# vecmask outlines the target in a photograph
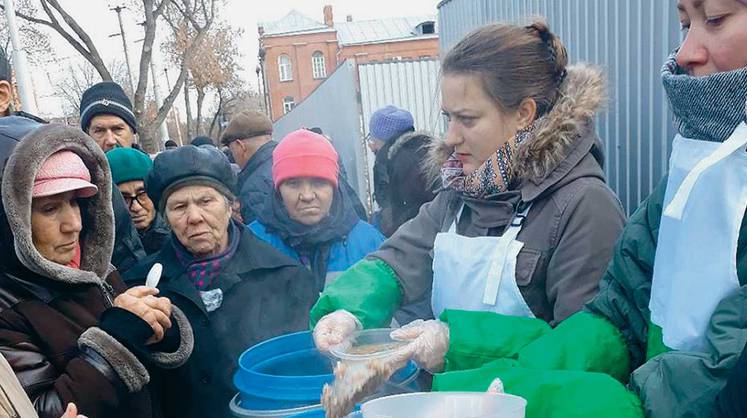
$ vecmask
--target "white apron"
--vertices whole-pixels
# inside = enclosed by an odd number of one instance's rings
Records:
[[[438,318],[445,309],[454,309],[472,311],[485,311],[520,317],[535,317],[521,294],[515,278],[517,257],[524,244],[516,240],[531,205],[515,216],[507,229],[501,237],[478,237],[470,238],[456,234],[456,224],[462,213],[463,204],[454,221],[447,232],[438,233],[434,243],[433,269],[432,306],[434,316]]]
[[[652,322],[663,328],[663,342],[667,347],[678,350],[706,351],[705,333],[716,306],[728,294],[739,288],[736,261],[737,244],[742,220],[747,206],[747,125],[742,122],[725,142],[719,143],[689,139],[677,135],[674,140],[664,201],[655,259],[650,304]]]

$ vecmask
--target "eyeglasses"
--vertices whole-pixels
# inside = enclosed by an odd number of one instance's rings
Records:
[[[132,205],[135,201],[142,207],[144,207],[144,199],[148,198],[146,191],[142,191],[133,196],[124,194],[123,195],[124,200],[129,210],[132,210]]]

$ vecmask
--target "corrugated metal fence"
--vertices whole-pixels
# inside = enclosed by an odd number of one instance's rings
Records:
[[[387,105],[393,105],[410,111],[413,115],[416,129],[439,134],[445,130],[445,122],[440,111],[440,104],[439,61],[431,59],[362,64],[358,66],[363,127],[363,131],[367,133],[371,115],[378,109]],[[373,185],[373,165],[375,158],[373,153],[366,151],[369,182]]]
[[[660,68],[668,53],[676,47],[681,39],[675,1],[664,0],[447,0],[439,4],[440,39],[442,55],[472,29],[494,22],[528,23],[528,17],[539,15],[546,18],[552,30],[562,39],[568,50],[571,62],[585,61],[597,64],[606,69],[609,78],[610,98],[607,111],[598,118],[598,132],[605,144],[607,160],[605,168],[610,186],[617,192],[627,211],[631,213],[665,174],[674,131],[660,79]]]
[[[442,132],[445,128],[443,118],[440,118],[439,61],[430,59],[423,60],[360,64],[359,69],[359,74],[364,131],[368,132],[368,123],[373,112],[383,106],[391,104],[408,110],[413,114],[416,128],[434,132]]]

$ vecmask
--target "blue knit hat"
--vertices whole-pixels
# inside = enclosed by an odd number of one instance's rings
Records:
[[[412,114],[406,110],[398,108],[392,105],[388,105],[374,112],[371,117],[369,125],[370,135],[374,138],[387,142],[397,138],[406,132],[414,130],[414,122]]]

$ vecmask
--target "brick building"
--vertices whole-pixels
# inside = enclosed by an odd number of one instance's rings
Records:
[[[278,21],[259,23],[258,28],[260,49],[259,53],[261,69],[272,119],[276,120],[310,94],[339,64],[347,59],[354,58],[357,63],[377,62],[438,57],[438,39],[435,16],[404,17],[359,21],[354,21],[350,15],[342,22],[334,22],[332,6],[324,6],[324,22],[318,22],[294,10]]]

